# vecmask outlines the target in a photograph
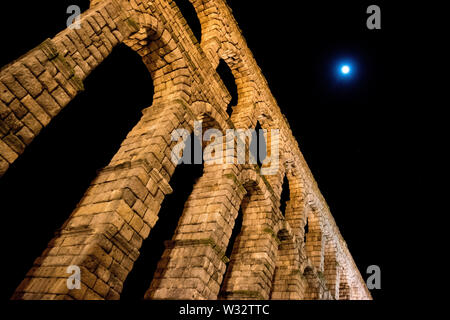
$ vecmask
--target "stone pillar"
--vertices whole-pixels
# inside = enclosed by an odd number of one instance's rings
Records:
[[[307,216],[308,226],[308,233],[306,234],[306,238],[305,247],[307,255],[318,272],[323,272],[324,260],[324,239],[322,235],[322,226],[320,214],[311,208],[310,207]]]
[[[184,211],[172,241],[167,241],[167,247],[159,264],[150,287],[145,296],[146,299],[216,299],[219,292],[226,266],[225,252],[240,205],[246,191],[239,183],[237,179],[237,170],[235,166],[229,165],[211,165],[205,167],[203,175],[195,186],[193,191],[185,205]]]
[[[296,192],[291,188],[290,196],[290,200],[286,203],[286,207],[285,212],[286,221],[288,221],[293,233],[297,238],[303,242],[304,234],[304,229],[306,222],[306,214],[305,205],[303,199],[303,194]]]
[[[336,248],[334,243],[332,239],[327,238],[326,240],[324,258],[324,273],[325,281],[329,291],[333,298],[339,299],[339,268],[336,257]]]
[[[108,166],[101,170],[74,211],[44,252],[36,261],[14,294],[12,299],[119,299],[123,283],[138,257],[142,241],[147,237],[158,219],[158,213],[164,197],[171,192],[169,181],[176,167],[171,160],[171,150],[175,143],[171,141],[171,133],[175,128],[184,127],[191,130],[192,119],[187,119],[186,107],[179,100],[168,104],[155,105],[145,110],[142,118],[129,134]],[[81,269],[81,288],[69,290],[67,284],[67,268],[73,265]]]
[[[286,204],[285,214],[286,220],[289,224],[293,233],[297,238],[300,243],[303,243],[304,235],[304,228],[306,223],[307,217],[306,197],[304,192],[305,188],[303,184],[303,180],[299,177],[300,173],[293,170],[286,173],[288,178],[289,183],[290,195],[290,200]]]
[[[347,278],[344,272],[341,272],[340,276],[339,291],[339,300],[350,300],[350,287],[348,283]]]

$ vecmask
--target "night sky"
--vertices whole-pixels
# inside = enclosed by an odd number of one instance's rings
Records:
[[[397,62],[389,49],[396,39],[393,35],[390,12],[383,1],[316,1],[312,4],[297,1],[281,2],[254,0],[228,0],[234,15],[282,111],[286,115],[301,150],[327,202],[354,259],[364,279],[368,265],[379,265],[382,273],[382,290],[372,292],[374,299],[383,300],[388,295],[394,274],[390,258],[399,248],[388,222],[398,213],[392,205],[397,186],[396,165],[391,154],[397,146],[393,133],[398,111],[390,98],[393,83],[398,80],[389,71]],[[0,181],[0,209],[4,222],[1,239],[8,264],[2,266],[10,276],[2,283],[1,298],[7,299],[32,265],[32,261],[41,254],[57,228],[61,226],[82,196],[99,169],[108,163],[129,131],[140,119],[140,110],[152,104],[152,80],[139,56],[122,44],[110,56],[85,82],[85,91],[69,104],[33,142]],[[0,66],[7,64],[65,28],[67,5],[77,4],[86,11],[89,1],[31,1],[24,12],[23,2],[9,2],[9,10],[0,10],[0,28],[2,35],[2,49],[0,53]],[[154,265],[162,251],[162,240],[168,240],[176,225],[176,215],[181,214],[182,206],[201,170],[179,167],[171,183],[175,192],[163,205],[163,210],[177,213],[166,221],[161,219],[157,239],[144,242],[141,258],[151,251],[154,261],[139,259],[124,287],[124,298],[139,298],[148,287]],[[366,25],[366,7],[376,3],[382,8],[382,30],[367,30]],[[352,73],[344,81],[335,73],[341,61],[351,61]],[[143,274],[149,282],[141,282]]]

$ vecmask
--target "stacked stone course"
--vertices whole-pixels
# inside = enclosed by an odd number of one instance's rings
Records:
[[[372,299],[355,264],[292,134],[287,120],[282,114],[225,0],[191,0],[202,26],[202,39],[196,39],[174,0],[99,0],[91,2],[91,8],[81,16],[81,29],[67,29],[0,70],[0,177],[4,174],[45,126],[83,89],[83,81],[111,52],[118,43],[124,43],[139,54],[151,74],[154,85],[153,105],[144,110],[141,119],[128,135],[109,164],[100,171],[73,212],[32,267],[14,294],[12,299],[119,299],[126,278],[139,256],[139,249],[157,222],[161,205],[165,197],[172,192],[170,180],[176,168],[171,159],[171,152],[176,144],[171,138],[172,130],[183,128],[193,133],[195,121],[203,121],[204,129],[217,129],[224,133],[230,129],[252,129],[260,122],[270,141],[272,128],[280,130],[279,141],[280,149],[279,168],[268,175],[262,175],[259,166],[248,164],[205,164],[203,174],[186,203],[173,238],[166,242],[166,248],[154,275],[147,275],[153,280],[145,295],[146,299]],[[221,59],[227,63],[235,77],[239,98],[230,118],[226,112],[231,96],[215,70]],[[68,289],[66,269],[70,264],[81,267],[81,289]],[[289,199],[284,213],[279,210],[284,176],[289,180]],[[233,245],[229,242],[240,208],[243,215],[242,229]],[[231,257],[224,255],[229,244],[233,246]],[[234,147],[225,144],[224,149]]]

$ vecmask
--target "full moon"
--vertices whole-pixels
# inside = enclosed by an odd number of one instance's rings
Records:
[[[344,65],[343,67],[342,65],[341,72],[344,74],[348,74],[350,71],[350,67],[348,65]]]

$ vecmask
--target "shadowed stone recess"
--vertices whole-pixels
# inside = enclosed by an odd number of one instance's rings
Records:
[[[153,104],[144,110],[138,123],[129,133],[108,165],[101,169],[74,210],[16,289],[12,299],[89,300],[120,299],[123,285],[139,256],[143,241],[148,238],[158,221],[161,204],[177,185],[170,185],[176,166],[172,161],[171,152],[178,142],[171,139],[173,130],[183,128],[190,134],[195,131],[195,121],[203,121],[203,130],[215,129],[226,135],[229,129],[254,129],[257,125],[266,130],[267,158],[278,148],[277,166],[269,170],[270,164],[204,163],[202,176],[195,182],[172,238],[165,243],[165,249],[154,274],[146,274],[151,283],[145,294],[145,299],[372,299],[369,292],[291,131],[228,6],[224,0],[190,0],[202,28],[194,33],[174,0],[92,0],[90,9],[81,15],[81,29],[66,29],[0,70],[0,178],[33,140],[84,87],[83,82],[118,44],[124,43],[140,56],[152,78],[154,87]],[[231,71],[238,92],[231,94],[216,70],[222,61]],[[72,265],[79,266],[81,273],[79,289],[69,289],[67,268]],[[240,210],[242,214],[238,235],[231,237]],[[224,142],[223,150],[235,148]],[[208,148],[218,141],[200,147]]]

